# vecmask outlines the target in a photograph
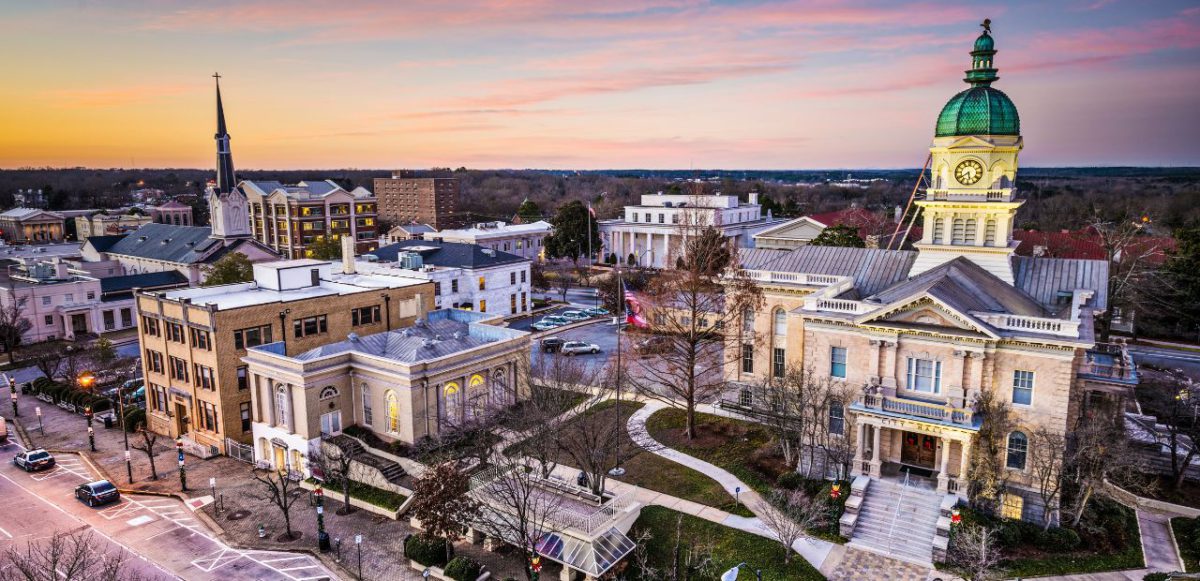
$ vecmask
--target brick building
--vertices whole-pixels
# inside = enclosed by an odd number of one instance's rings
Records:
[[[415,177],[409,172],[397,171],[389,178],[374,178],[375,194],[378,200],[379,219],[393,225],[416,223],[427,224],[439,230],[454,226],[458,206],[459,184],[457,178],[431,177]]]

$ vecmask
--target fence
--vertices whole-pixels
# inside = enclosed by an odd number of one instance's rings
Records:
[[[226,451],[226,455],[233,458],[249,464],[254,464],[253,449],[251,445],[241,443],[226,437],[225,447]]]

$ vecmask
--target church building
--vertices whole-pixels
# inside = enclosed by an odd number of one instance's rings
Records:
[[[1103,261],[1015,256],[1013,220],[1022,203],[1014,183],[1023,142],[1017,108],[1008,96],[991,85],[998,79],[988,22],[974,44],[965,89],[950,99],[938,115],[931,147],[931,185],[917,195],[924,226],[915,251],[804,246],[792,250],[752,249],[741,251],[741,268],[763,288],[765,302],[759,310],[744,314],[741,357],[726,367],[727,378],[739,387],[725,399],[732,406],[761,411],[752,387],[782,378],[788,369],[804,369],[811,380],[831,385],[848,395],[824,409],[832,438],[845,445],[843,457],[825,457],[819,472],[856,481],[841,531],[856,544],[927,564],[946,543],[940,520],[958,498],[968,497],[973,464],[989,452],[979,436],[986,421],[979,401],[993,399],[1008,409],[1004,432],[995,439],[1001,486],[996,499],[1004,517],[1040,520],[1045,509],[1031,468],[1040,430],[1066,435],[1096,402],[1129,397],[1138,378],[1124,346],[1096,344],[1092,318],[1107,308],[1108,264]],[[878,520],[894,513],[901,503],[912,510],[900,532]]]

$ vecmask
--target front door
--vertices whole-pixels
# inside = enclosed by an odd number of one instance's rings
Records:
[[[275,469],[280,473],[286,473],[288,469],[286,461],[286,449],[281,447],[276,446],[274,449],[275,453]]]
[[[83,335],[88,333],[86,314],[73,314],[71,317],[72,330],[75,335]]]
[[[902,435],[901,460],[902,464],[930,469],[934,469],[938,437],[906,431]]]
[[[182,435],[188,433],[189,429],[189,423],[188,410],[186,405],[182,403],[176,403],[175,415],[177,423],[177,434]]]

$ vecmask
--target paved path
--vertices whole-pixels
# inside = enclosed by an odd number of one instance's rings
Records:
[[[629,418],[627,426],[633,441],[650,452],[693,469],[717,481],[731,496],[736,494],[752,512],[758,512],[765,501],[746,484],[727,471],[712,464],[663,445],[649,435],[646,425],[647,419],[654,413],[667,407],[663,402],[649,401]],[[666,506],[753,534],[773,538],[773,534],[758,517],[744,517],[723,512],[713,508],[653,492],[660,500],[650,503]],[[824,564],[834,546],[831,542],[813,538],[804,538],[793,544],[793,549],[818,569]]]
[[[1160,514],[1138,509],[1137,516],[1144,558],[1146,567],[1153,571],[1168,572],[1183,571],[1184,567],[1181,559],[1177,552],[1169,522],[1169,515]]]

